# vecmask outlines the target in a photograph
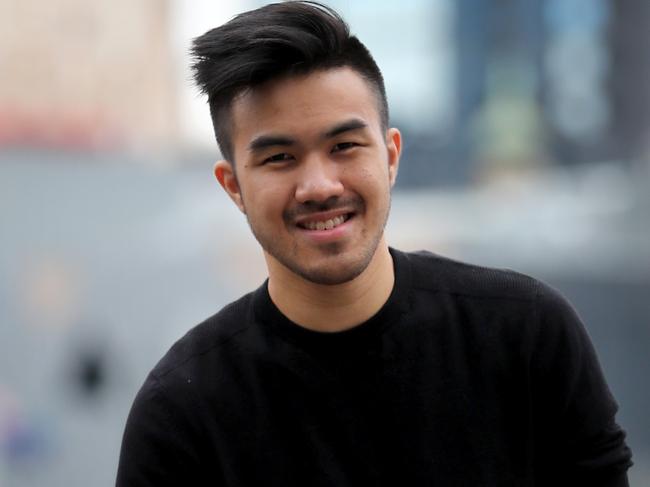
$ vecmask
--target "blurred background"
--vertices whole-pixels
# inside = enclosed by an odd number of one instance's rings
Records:
[[[260,285],[266,274],[261,254],[243,219],[212,178],[212,164],[218,157],[206,103],[191,84],[187,53],[190,40],[242,11],[263,5],[261,1],[171,0],[0,0],[0,487],[113,485],[124,422],[134,395],[150,369],[179,336],[231,300]],[[374,55],[385,75],[393,125],[403,129],[405,147],[388,230],[389,243],[404,250],[424,249],[484,265],[513,268],[548,281],[567,295],[584,319],[620,408],[619,421],[628,432],[636,463],[630,473],[632,485],[650,485],[650,469],[650,223],[650,3],[644,0],[357,0],[328,2],[341,12]]]

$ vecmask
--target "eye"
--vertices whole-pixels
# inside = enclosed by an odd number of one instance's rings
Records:
[[[337,144],[332,148],[332,152],[337,152],[346,150],[360,145],[355,142],[343,142]]]
[[[287,153],[280,153],[271,156],[265,159],[264,159],[263,163],[268,163],[281,162],[286,161],[292,159],[291,155]]]

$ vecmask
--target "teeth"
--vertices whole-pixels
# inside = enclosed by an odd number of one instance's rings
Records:
[[[345,217],[343,215],[324,221],[312,222],[308,222],[304,223],[304,227],[310,230],[320,230],[318,231],[326,230],[330,230],[337,226],[341,224],[345,221]]]

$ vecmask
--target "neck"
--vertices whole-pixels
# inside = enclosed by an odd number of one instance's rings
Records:
[[[362,273],[351,281],[336,285],[324,285],[312,283],[293,273],[277,262],[270,263],[271,256],[266,255],[269,269],[269,281],[268,288],[271,299],[281,312],[292,321],[308,329],[325,332],[335,332],[349,329],[364,322],[374,315],[388,300],[394,285],[394,274],[392,258],[384,240],[382,239],[370,263]]]

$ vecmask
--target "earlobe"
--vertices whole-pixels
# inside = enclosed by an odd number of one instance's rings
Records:
[[[229,161],[221,160],[214,165],[214,175],[229,196],[241,211],[245,213],[240,187],[233,167]]]
[[[398,171],[402,145],[401,134],[397,128],[391,128],[387,130],[386,137],[386,142],[388,153],[388,164],[390,184],[391,188],[395,183]]]

